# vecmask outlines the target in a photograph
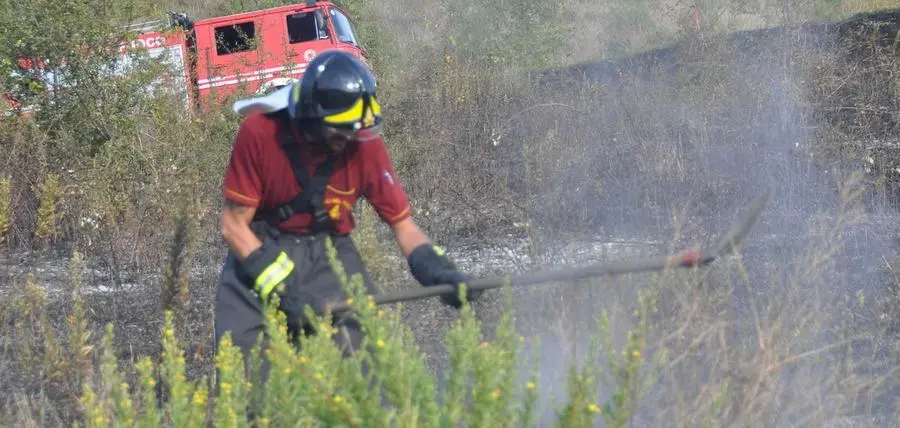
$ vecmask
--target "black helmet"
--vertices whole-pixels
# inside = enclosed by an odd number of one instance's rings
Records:
[[[307,68],[300,82],[295,83],[289,99],[288,112],[292,120],[302,123],[316,122],[339,128],[356,131],[381,126],[381,108],[376,99],[376,81],[369,69],[359,60],[348,53],[340,50],[328,50],[318,55],[308,63]]]

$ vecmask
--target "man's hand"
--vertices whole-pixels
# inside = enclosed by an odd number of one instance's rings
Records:
[[[424,286],[428,286],[444,284],[455,285],[457,288],[457,292],[451,295],[442,295],[441,299],[444,303],[458,309],[463,305],[458,296],[458,287],[461,283],[468,282],[472,277],[459,271],[456,267],[446,256],[442,248],[430,243],[425,243],[415,248],[408,257],[408,261],[412,275]],[[478,298],[481,292],[471,292],[467,291],[467,301],[473,301]]]
[[[222,236],[238,259],[239,277],[265,301],[269,298],[270,294],[277,286],[282,285],[284,281],[293,271],[294,264],[284,251],[265,247],[249,226],[253,219],[256,210],[254,207],[239,205],[231,201],[226,200],[221,220]]]
[[[270,248],[264,245],[253,251],[239,264],[239,268],[247,279],[251,287],[260,297],[264,301],[268,301],[271,292],[279,287],[278,293],[283,291],[285,281],[294,270],[294,262],[288,257],[287,253],[276,248]]]
[[[397,223],[392,226],[396,241],[401,251],[408,261],[412,274],[421,285],[428,286],[442,284],[455,285],[470,280],[469,276],[459,271],[451,261],[447,258],[442,249],[430,243],[428,238],[418,227],[410,217]],[[457,308],[462,307],[457,292],[452,295],[442,295],[441,299],[444,303]],[[482,291],[467,291],[467,300],[471,302],[477,299]]]

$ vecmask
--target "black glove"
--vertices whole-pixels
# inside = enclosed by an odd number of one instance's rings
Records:
[[[264,245],[249,254],[239,265],[247,285],[257,293],[262,301],[267,301],[272,291],[278,287],[278,293],[282,292],[284,288],[284,282],[293,271],[295,263],[288,257],[287,253],[276,248],[270,248]]]
[[[407,258],[411,273],[422,286],[429,286],[445,284],[458,287],[460,283],[469,281],[472,277],[459,271],[456,267],[446,256],[442,248],[427,242],[415,248]],[[441,295],[442,302],[458,309],[463,305],[458,296],[458,289],[452,294]],[[474,292],[467,290],[467,300],[471,302],[477,299],[482,292],[478,291]]]

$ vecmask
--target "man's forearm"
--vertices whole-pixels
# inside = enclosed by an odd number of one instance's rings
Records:
[[[253,208],[238,206],[231,204],[226,207],[222,215],[221,224],[223,238],[239,260],[243,260],[253,251],[262,246],[262,242],[253,232],[248,225],[253,216]]]
[[[243,260],[252,252],[262,246],[262,243],[256,235],[246,225],[242,228],[237,228],[234,233],[225,235],[225,239],[227,243],[239,260]]]
[[[417,247],[421,245],[429,242],[429,238],[419,229],[412,219],[407,219],[392,226],[396,241],[404,257],[408,257],[411,252]]]

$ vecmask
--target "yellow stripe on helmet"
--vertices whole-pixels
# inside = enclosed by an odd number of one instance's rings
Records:
[[[329,115],[324,117],[325,122],[341,124],[357,121],[363,116],[363,99],[359,98],[350,108],[340,113]]]
[[[381,115],[381,109],[380,105],[374,97],[369,96],[369,108],[364,111],[364,102],[363,98],[359,98],[350,108],[342,112],[329,115],[323,118],[326,123],[341,124],[351,123],[361,121],[367,126],[371,126],[374,122],[374,118]]]
[[[294,83],[293,86],[291,93],[291,104],[298,104],[300,99],[301,89],[301,85],[298,83]]]

